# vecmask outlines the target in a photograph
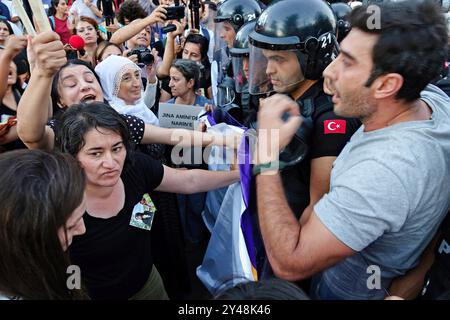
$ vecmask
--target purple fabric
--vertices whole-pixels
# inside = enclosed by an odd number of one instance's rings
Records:
[[[238,159],[240,174],[242,194],[245,206],[245,209],[241,216],[241,227],[251,263],[254,269],[257,271],[255,246],[253,236],[253,225],[251,213],[249,208],[250,198],[250,187],[252,182],[251,165],[251,157],[248,139],[245,135],[245,131],[238,149]],[[247,128],[241,125],[241,124],[225,111],[216,108],[212,113],[208,112],[206,116],[212,127],[218,123],[224,122],[227,124],[239,127],[247,131]]]
[[[251,155],[249,149],[248,137],[244,134],[238,149],[238,160],[240,172],[241,187],[243,199],[245,205],[245,209],[241,216],[241,228],[245,241],[250,260],[252,265],[255,270],[257,270],[256,257],[255,247],[254,243],[253,234],[253,226],[251,213],[249,208],[250,198],[250,187],[252,182],[251,165]]]
[[[213,126],[217,124],[214,118],[212,117],[211,113],[208,112],[207,114],[207,118],[211,126]]]

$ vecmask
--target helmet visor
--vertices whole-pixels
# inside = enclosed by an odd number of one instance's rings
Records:
[[[227,47],[232,49],[236,33],[232,25],[227,21],[222,21],[224,22],[217,22],[215,23],[214,34],[214,50],[217,51]]]
[[[237,93],[247,92],[248,90],[249,65],[249,55],[232,55],[232,60],[233,72],[235,83],[235,89]]]
[[[220,107],[225,107],[233,103],[235,99],[235,85],[233,79],[229,78],[230,77],[225,77],[221,83],[217,86],[217,105]]]
[[[273,92],[290,94],[305,78],[300,67],[300,53],[298,49],[276,50],[263,49],[255,46],[250,43],[249,48],[250,48],[249,83],[249,93],[254,95],[267,94]]]

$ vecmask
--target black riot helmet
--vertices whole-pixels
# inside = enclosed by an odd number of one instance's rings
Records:
[[[220,2],[219,2],[216,16],[214,19],[215,24],[214,37],[214,51],[216,56],[229,56],[228,50],[233,46],[233,42],[237,32],[245,23],[256,19],[260,16],[262,10],[256,0],[225,0]],[[225,55],[222,51],[226,51]]]
[[[341,3],[334,3],[330,5],[332,9],[335,14],[337,23],[337,39],[339,43],[341,42],[350,31],[351,27],[350,23],[348,20],[348,16],[352,9],[348,4],[340,2]]]
[[[247,86],[248,82],[249,62],[249,51],[250,53],[248,36],[254,29],[256,24],[256,20],[248,22],[241,27],[237,33],[234,42],[233,48],[230,49],[231,59],[232,57],[233,73],[235,81],[235,88],[236,92],[240,93],[244,91]]]
[[[277,60],[276,52],[286,51],[291,55],[296,54],[298,62],[296,68],[300,67],[303,78],[297,77],[296,82],[285,86],[293,88],[305,79],[315,80],[321,78],[323,71],[332,60],[336,42],[336,18],[329,4],[322,0],[283,0],[272,4],[266,8],[257,20],[255,30],[249,34],[250,48],[250,69],[249,90],[252,95],[274,91],[280,92],[274,84],[275,80],[268,75],[268,62]],[[287,88],[283,93],[289,93]]]
[[[248,21],[254,20],[260,16],[262,10],[259,4],[256,0],[226,0],[219,3],[217,12],[216,16],[214,20],[216,23],[225,22],[229,22],[233,27],[236,32]]]

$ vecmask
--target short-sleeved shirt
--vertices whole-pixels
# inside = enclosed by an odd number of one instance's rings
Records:
[[[434,235],[450,206],[450,108],[450,99],[438,88],[429,86],[422,94],[422,98],[433,111],[431,120],[404,122],[366,133],[363,126],[356,132],[334,163],[330,183],[330,192],[315,205],[314,210],[321,221],[334,236],[357,253],[322,272],[319,287],[328,287],[335,299],[383,299],[393,277],[402,275],[417,264],[419,257]],[[379,288],[367,285],[369,276],[373,274],[374,270],[380,270]]]
[[[82,271],[82,277],[91,299],[128,299],[142,289],[150,274],[153,264],[151,249],[151,231],[138,228],[130,224],[132,213],[140,204],[146,194],[152,199],[154,189],[161,183],[165,169],[161,163],[144,154],[137,152],[130,155],[130,161],[126,162],[121,176],[125,191],[125,203],[123,208],[116,216],[106,219],[92,217],[87,211],[83,216],[86,229],[86,234],[74,238],[69,250],[72,263],[78,265]],[[155,219],[161,214],[156,210]]]

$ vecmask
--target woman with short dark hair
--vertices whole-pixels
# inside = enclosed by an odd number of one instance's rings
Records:
[[[86,197],[86,212],[84,217],[86,225],[86,234],[76,238],[70,249],[71,258],[83,271],[83,277],[91,299],[168,299],[159,273],[154,266],[151,248],[151,225],[138,218],[137,213],[164,214],[153,203],[154,191],[170,192],[188,194],[205,191],[225,186],[237,181],[239,177],[238,171],[226,172],[216,172],[201,170],[178,170],[165,166],[143,153],[130,153],[127,125],[120,114],[106,104],[99,102],[71,106],[62,116],[60,122],[56,128],[56,146],[60,151],[69,153],[75,157],[84,169],[87,178]]]
[[[189,105],[205,106],[205,104],[214,104],[211,100],[207,99],[202,95],[197,94],[197,90],[199,89],[200,73],[200,67],[195,61],[184,59],[178,59],[173,62],[170,69],[170,79],[169,86],[172,92],[173,98],[167,101],[167,103],[173,103]]]
[[[35,150],[19,150],[0,154],[0,181],[4,187],[0,189],[0,259],[0,299],[78,299],[87,297],[83,290],[70,290],[67,285],[68,276],[67,269],[71,264],[66,251],[75,236],[83,234],[85,230],[82,216],[85,210],[84,194],[85,188],[85,175],[75,159],[68,154],[52,153]]]

